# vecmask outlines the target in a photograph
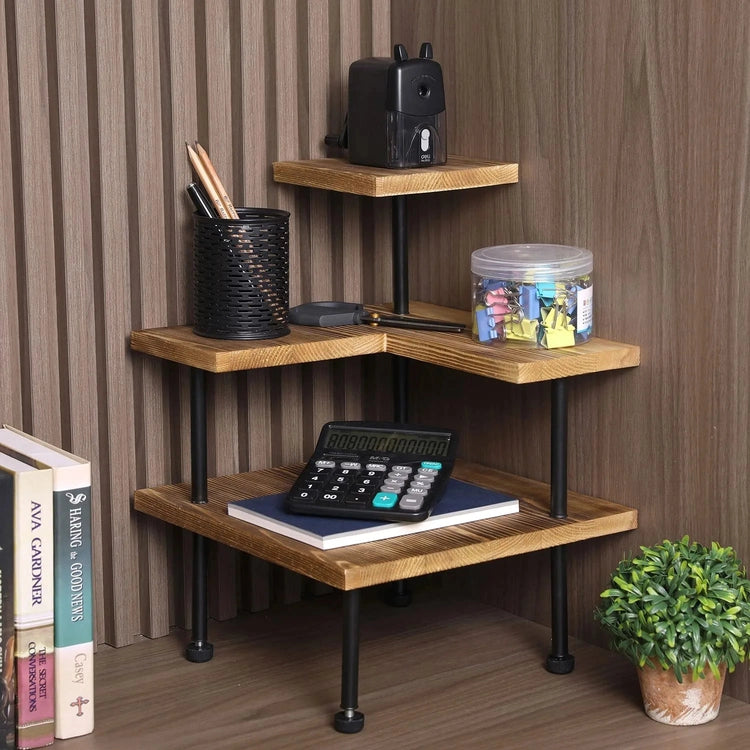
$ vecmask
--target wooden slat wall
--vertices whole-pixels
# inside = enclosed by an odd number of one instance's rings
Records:
[[[750,204],[746,198],[750,176],[750,7],[747,3],[621,0],[401,0],[392,4],[393,38],[414,50],[428,38],[443,66],[447,89],[450,152],[520,162],[520,183],[513,187],[415,199],[410,203],[412,282],[417,298],[468,308],[470,253],[481,246],[517,242],[547,242],[581,245],[593,251],[597,334],[642,346],[642,364],[636,370],[585,377],[570,384],[569,488],[639,508],[639,531],[569,548],[570,631],[592,642],[606,642],[591,614],[617,560],[644,545],[689,533],[696,539],[730,544],[750,563],[750,505],[747,501],[750,401],[746,384],[750,361],[745,295],[750,282]],[[438,418],[461,429],[463,456],[536,478],[549,476],[548,386],[513,388],[424,367],[414,373],[415,385],[431,384],[415,413],[421,416],[445,401]],[[549,609],[548,554],[540,554],[472,570],[460,579],[488,600],[535,620],[546,621]],[[749,700],[750,675],[744,666],[727,681],[731,694]],[[466,395],[461,411],[454,408],[457,391]]]
[[[388,211],[372,202],[273,184],[272,160],[326,156],[323,137],[343,126],[347,66],[358,57],[390,54],[390,0],[135,0],[122,2],[6,0],[0,14],[0,147],[0,188],[7,201],[0,217],[0,384],[0,419],[93,459],[95,498],[96,640],[125,645],[140,633],[154,637],[190,620],[190,539],[130,510],[134,488],[189,478],[189,382],[178,367],[129,352],[128,335],[135,328],[192,322],[192,208],[183,190],[191,175],[183,143],[197,139],[206,147],[238,205],[278,207],[291,211],[290,302],[334,298],[356,300],[389,289],[389,266],[371,255],[389,242]],[[209,473],[224,473],[302,460],[326,419],[363,416],[361,362],[346,362],[209,378]],[[212,616],[231,617],[239,606],[262,610],[275,598],[298,599],[305,583],[221,547],[212,547]]]
[[[361,56],[390,54],[391,42],[404,42],[412,53],[430,39],[446,76],[450,152],[521,163],[519,185],[408,199],[413,296],[441,304],[468,307],[470,252],[480,246],[505,242],[542,241],[584,245],[594,251],[598,334],[641,345],[643,365],[635,370],[583,378],[571,384],[570,487],[640,508],[639,531],[570,548],[571,632],[602,643],[590,615],[608,573],[622,555],[665,536],[692,535],[733,545],[749,560],[747,486],[749,402],[744,375],[750,367],[742,295],[748,280],[748,175],[750,108],[750,9],[743,3],[628,0],[308,0],[134,0],[126,2],[5,0],[0,16],[0,131],[0,186],[7,205],[0,218],[0,418],[92,459],[98,503],[94,517],[97,640],[120,646],[190,620],[189,539],[131,512],[133,489],[189,477],[188,381],[179,367],[129,353],[127,336],[132,328],[191,322],[191,208],[182,190],[190,177],[183,141],[197,139],[207,147],[239,205],[282,207],[291,211],[291,302],[327,298],[378,301],[391,297],[389,204],[273,184],[271,161],[326,155],[321,138],[342,126],[348,64]],[[209,378],[210,473],[258,468],[304,457],[325,418],[388,415],[385,358]],[[411,416],[456,425],[466,457],[543,480],[548,474],[548,386],[512,387],[413,364]],[[221,548],[214,548],[214,617],[299,597],[304,583]],[[548,556],[541,554],[481,567],[455,579],[484,598],[542,622],[548,615]],[[728,683],[734,696],[750,698],[747,669]]]

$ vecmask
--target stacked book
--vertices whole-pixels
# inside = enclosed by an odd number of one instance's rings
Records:
[[[297,514],[287,511],[285,503],[286,493],[229,502],[227,511],[229,515],[324,550],[333,549],[373,541],[381,541],[415,533],[443,528],[448,526],[483,520],[519,512],[519,499],[500,492],[480,487],[451,477],[447,483],[444,493],[428,518],[422,521],[383,521],[353,518]]]
[[[51,745],[55,738],[64,739],[93,732],[94,701],[93,688],[93,602],[91,537],[91,463],[6,425],[0,432],[0,750],[35,748]]]

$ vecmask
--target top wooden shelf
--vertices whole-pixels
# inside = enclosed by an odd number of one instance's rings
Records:
[[[518,164],[488,161],[451,155],[445,165],[408,169],[390,169],[351,164],[344,158],[333,158],[277,162],[273,162],[273,178],[277,182],[372,197],[385,197],[485,187],[518,182]]]
[[[280,338],[249,341],[232,341],[207,338],[197,335],[187,326],[140,330],[131,332],[131,349],[207,371],[218,373],[327,360],[385,352],[444,367],[516,384],[536,382],[636,366],[641,362],[639,346],[614,342],[594,337],[585,344],[567,348],[547,350],[516,342],[488,345],[474,341],[469,330],[460,334],[361,325],[330,328],[291,326],[291,334]],[[469,312],[414,301],[410,306],[410,315],[470,324]]]

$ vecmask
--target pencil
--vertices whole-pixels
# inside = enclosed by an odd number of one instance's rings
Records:
[[[233,219],[239,218],[234,206],[210,159],[208,154],[202,146],[196,140],[195,145],[195,150],[209,175],[223,203],[229,217]]]
[[[189,158],[194,169],[209,198],[216,209],[219,217],[226,219],[230,217],[222,200],[219,193],[214,184],[201,159],[188,142],[185,143]]]

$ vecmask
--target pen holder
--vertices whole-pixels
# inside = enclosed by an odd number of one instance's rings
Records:
[[[194,333],[212,338],[245,340],[275,338],[288,334],[289,211],[263,208],[236,208],[239,219],[208,218],[194,213],[193,305],[194,315]]]

